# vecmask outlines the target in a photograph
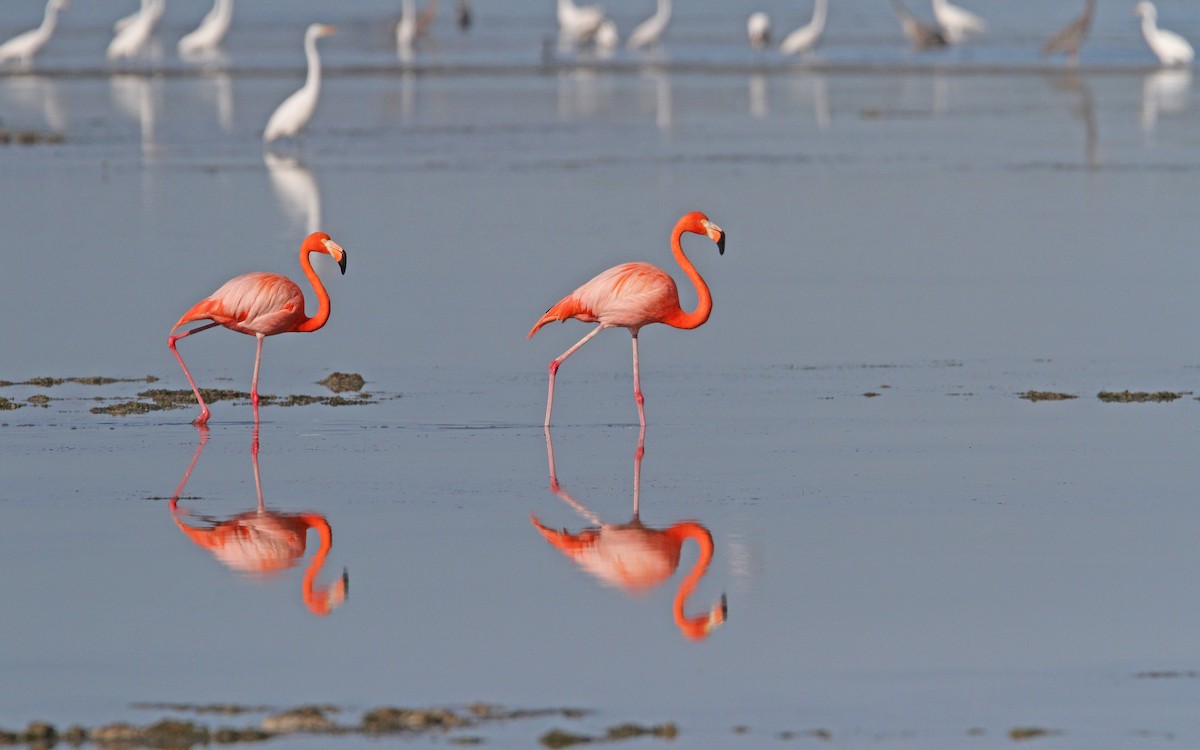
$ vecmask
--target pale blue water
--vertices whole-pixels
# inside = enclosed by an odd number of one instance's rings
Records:
[[[0,725],[159,719],[134,701],[455,705],[483,699],[515,706],[579,705],[599,713],[571,727],[596,732],[617,721],[678,721],[686,747],[764,747],[784,731],[829,730],[838,746],[913,747],[1007,746],[1012,726],[1058,729],[1057,747],[1124,747],[1198,742],[1195,678],[1143,679],[1142,672],[1197,670],[1195,394],[1168,404],[1101,404],[1099,389],[1190,391],[1196,383],[1194,209],[1200,154],[1190,75],[1154,72],[1126,4],[1103,2],[1079,76],[1034,67],[1041,32],[1078,12],[1073,3],[970,3],[994,28],[974,44],[929,56],[909,53],[885,3],[836,2],[819,69],[795,70],[742,44],[746,4],[680,3],[664,66],[639,71],[625,52],[602,68],[541,63],[551,4],[476,3],[479,23],[466,36],[443,24],[405,76],[389,46],[392,3],[360,3],[321,15],[322,3],[240,2],[223,73],[195,74],[171,50],[207,4],[171,1],[160,60],[111,77],[100,59],[111,19],[133,8],[77,3],[33,74],[0,77],[0,127],[64,133],[64,144],[0,147],[0,187],[8,249],[0,286],[0,379],[78,375],[159,376],[162,387],[187,387],[164,341],[179,313],[233,275],[255,269],[297,274],[296,247],[313,225],[325,229],[349,251],[347,275],[318,263],[334,306],[321,332],[266,341],[262,391],[323,393],[314,382],[335,369],[362,373],[381,402],[367,407],[263,407],[260,465],[268,509],[325,516],[335,540],[317,585],[350,575],[350,598],[325,618],[305,607],[302,577],[318,546],[315,532],[296,567],[265,579],[247,578],[187,539],[167,506],[198,444],[190,410],[117,418],[89,414],[93,396],[132,397],[144,384],[0,388],[14,402],[40,392],[62,400],[0,414],[0,600]],[[640,337],[648,416],[640,519],[654,529],[692,518],[712,533],[715,557],[686,606],[695,615],[726,594],[729,619],[701,643],[682,637],[671,602],[698,555],[691,541],[666,582],[638,597],[602,584],[544,541],[528,517],[577,533],[590,523],[549,490],[543,428],[546,363],[589,330],[576,322],[523,336],[544,309],[598,270],[634,258],[673,268],[666,240],[677,216],[700,208],[729,232],[724,257],[700,237],[685,244],[716,298],[712,320],[694,332],[648,329]],[[613,330],[596,338],[560,370],[553,439],[561,486],[605,523],[629,521],[636,432],[627,334]],[[220,402],[182,505],[216,521],[255,509],[249,405]],[[343,28],[321,46],[332,69],[306,139],[265,160],[259,137],[267,115],[300,81],[299,31],[318,16]],[[203,386],[248,388],[253,340],[213,330],[179,344]],[[553,720],[484,731],[492,747],[529,747]],[[1159,3],[1161,23],[1200,38],[1200,12],[1188,2]],[[36,24],[41,4],[9,2],[0,26],[5,34]],[[1073,392],[1076,401],[1031,404],[1015,396],[1028,388]],[[608,2],[624,32],[651,6]],[[783,1],[761,6],[781,20],[808,12]]]

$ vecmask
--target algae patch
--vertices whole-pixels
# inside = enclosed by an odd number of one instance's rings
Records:
[[[365,386],[365,381],[361,374],[353,373],[344,373],[336,371],[317,383],[324,386],[335,393],[340,393],[348,391],[359,391]]]
[[[1054,401],[1076,399],[1076,395],[1058,392],[1029,390],[1025,392],[1018,394],[1019,398],[1034,402],[1043,401]]]
[[[1148,392],[1133,392],[1126,390],[1119,392],[1102,391],[1097,395],[1100,400],[1109,403],[1138,403],[1153,402],[1157,403],[1170,402],[1189,394],[1191,392],[1172,392],[1168,391]]]

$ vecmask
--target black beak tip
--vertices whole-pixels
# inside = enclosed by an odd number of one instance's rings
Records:
[[[723,255],[725,250],[725,242],[726,236],[723,232],[717,242],[719,254]]]
[[[338,261],[338,265],[341,271],[341,274],[344,275],[346,271],[347,263],[347,254],[343,251],[342,258]]]

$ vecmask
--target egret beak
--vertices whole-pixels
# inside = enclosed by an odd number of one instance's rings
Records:
[[[327,251],[336,261],[343,275],[345,274],[347,263],[347,255],[344,249],[337,243],[330,239],[322,240]]]

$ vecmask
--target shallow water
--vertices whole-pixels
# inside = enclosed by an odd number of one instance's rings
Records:
[[[227,66],[196,75],[169,50],[202,4],[172,3],[162,59],[110,77],[96,61],[107,13],[78,6],[34,74],[0,77],[0,127],[63,133],[63,144],[0,147],[0,187],[11,251],[0,285],[0,379],[100,375],[162,378],[154,387],[187,387],[163,341],[177,315],[231,276],[254,269],[294,273],[300,238],[319,226],[348,249],[348,273],[317,263],[334,303],[329,325],[314,335],[271,338],[264,347],[263,392],[323,394],[316,382],[333,370],[363,373],[373,406],[263,408],[258,461],[266,510],[325,519],[334,541],[319,569],[316,531],[292,567],[269,576],[243,574],[183,533],[169,505],[200,443],[188,409],[117,418],[91,414],[91,406],[134,397],[146,383],[0,387],[13,402],[46,393],[52,402],[0,413],[3,632],[0,725],[158,719],[134,702],[334,703],[358,711],[384,704],[576,705],[598,713],[565,726],[596,733],[619,721],[677,721],[688,747],[757,747],[786,733],[825,729],[842,746],[948,747],[1007,744],[1011,727],[1059,729],[1058,745],[1113,748],[1197,740],[1195,547],[1194,394],[1166,404],[1104,404],[1098,390],[1192,390],[1194,188],[1200,165],[1190,75],[1151,72],[1125,9],[1102,6],[1093,55],[1076,76],[1038,67],[1026,21],[1052,15],[1042,4],[973,5],[995,28],[976,44],[929,58],[905,50],[891,19],[851,2],[817,62],[796,68],[741,48],[741,10],[710,2],[678,10],[679,35],[664,64],[639,71],[625,52],[605,68],[539,58],[549,18],[484,4],[469,36],[444,28],[404,75],[374,20],[394,11],[384,2],[338,12],[342,35],[321,42],[333,69],[306,139],[265,158],[258,136],[269,112],[298,82],[298,5],[242,3]],[[677,591],[699,564],[699,543],[689,538],[665,581],[635,595],[605,583],[548,543],[529,518],[572,533],[631,520],[637,436],[625,333],[601,334],[560,370],[552,436],[559,485],[586,513],[550,489],[544,430],[545,364],[588,331],[574,322],[523,339],[540,312],[602,267],[637,258],[671,266],[666,240],[676,217],[701,208],[729,233],[724,257],[699,237],[685,243],[716,298],[712,320],[693,332],[646,329],[640,338],[648,419],[639,495],[640,522],[654,530],[693,520],[712,536],[713,558],[683,607],[694,618],[726,598],[729,617],[700,642],[686,636],[673,611]],[[181,523],[208,528],[257,508],[249,404],[215,403],[211,431],[179,500]],[[219,330],[179,344],[202,386],[248,389],[254,342]],[[489,745],[524,748],[559,719],[486,731]],[[1200,23],[1189,3],[1159,3],[1184,33]],[[350,596],[324,616],[320,599],[346,570]],[[1029,388],[1074,393],[1073,401],[1031,403],[1016,396]],[[701,71],[706,39],[718,64]]]

